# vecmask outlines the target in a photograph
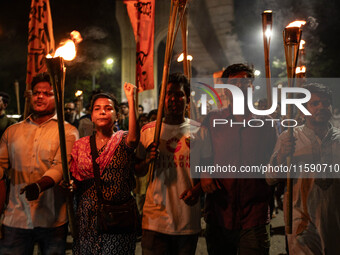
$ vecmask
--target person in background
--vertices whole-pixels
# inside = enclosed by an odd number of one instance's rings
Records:
[[[31,106],[33,113],[24,120],[9,127],[2,136],[0,144],[0,179],[2,179],[6,170],[10,180],[9,201],[4,213],[3,226],[3,233],[4,237],[0,242],[0,254],[4,255],[11,254],[33,254],[34,245],[37,241],[42,254],[65,254],[66,240],[68,229],[68,223],[66,207],[66,199],[59,184],[63,175],[59,142],[59,136],[55,102],[53,90],[50,80],[50,76],[45,72],[34,77],[31,85],[32,89]],[[78,138],[78,132],[75,127],[65,122],[66,147],[69,160],[73,144]]]
[[[157,111],[159,110],[156,109],[151,110],[148,114],[148,118],[149,122],[155,121],[157,118]]]
[[[120,106],[119,119],[119,126],[121,130],[128,130],[129,126],[128,127],[129,119],[129,106],[127,102],[123,102],[118,106]]]
[[[79,120],[76,117],[76,111],[75,104],[72,102],[67,102],[69,103],[65,103],[64,111],[65,117],[65,121],[69,122],[69,123],[77,128],[78,128],[79,124]]]
[[[17,122],[13,119],[7,117],[5,111],[9,103],[10,99],[9,95],[8,94],[4,92],[0,92],[0,139],[6,128],[7,128],[11,125]]]
[[[141,105],[139,105],[138,108],[138,113],[139,115],[144,113],[144,107]]]
[[[139,213],[140,213],[141,216],[145,200],[145,196],[148,183],[148,179],[149,175],[144,175],[146,176],[138,177],[136,175],[136,187],[134,191],[134,193],[136,196],[136,200]],[[137,122],[140,129],[141,130],[145,124],[149,123],[147,116],[148,115],[144,113],[140,115]]]

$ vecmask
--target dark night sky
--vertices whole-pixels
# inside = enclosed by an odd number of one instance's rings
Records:
[[[96,61],[101,63],[109,56],[115,58],[117,67],[120,65],[120,47],[121,49],[118,27],[115,17],[115,0],[87,1],[74,0],[70,1],[62,0],[50,0],[56,48],[61,40],[69,37],[69,33],[74,30],[78,30],[86,40],[79,44],[78,51],[83,57],[78,59],[78,65],[74,64],[68,67],[67,76],[67,82],[72,82],[76,79],[86,79],[91,80],[90,73]],[[5,3],[0,9],[0,78],[1,90],[7,92],[14,99],[14,89],[12,85],[15,79],[19,81],[21,93],[24,91],[26,75],[27,51],[28,18],[31,0],[12,0]],[[84,77],[75,76],[74,73],[79,70],[79,65],[83,66],[81,72]],[[11,108],[16,105],[12,99]],[[120,80],[120,72],[117,76]]]

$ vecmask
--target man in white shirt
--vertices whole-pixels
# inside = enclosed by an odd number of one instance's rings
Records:
[[[143,170],[146,172],[148,168],[148,164],[153,158],[155,162],[154,178],[149,185],[146,195],[146,199],[143,210],[143,215],[142,226],[143,230],[142,239],[142,249],[144,255],[179,254],[183,254],[194,255],[200,230],[200,203],[196,201],[190,206],[186,200],[185,191],[192,188],[194,184],[190,176],[190,140],[194,134],[198,131],[199,125],[184,117],[187,104],[189,102],[190,88],[187,78],[182,74],[177,73],[170,75],[165,96],[164,117],[161,132],[159,150],[159,156],[156,158],[155,148],[152,144],[155,130],[155,122],[148,123],[142,128],[140,142],[137,148],[137,156],[141,161],[136,166],[136,172]],[[150,144],[152,153],[148,154]]]
[[[296,170],[290,172],[295,175],[293,181],[293,195],[292,234],[287,235],[288,241],[289,253],[294,255],[307,254],[339,254],[340,248],[339,238],[340,234],[340,204],[338,200],[340,192],[339,166],[340,160],[340,130],[334,127],[330,124],[331,114],[331,93],[329,89],[323,85],[319,84],[308,84],[303,87],[311,92],[311,99],[306,104],[307,110],[313,115],[309,116],[305,116],[305,125],[294,127],[293,132],[294,139],[292,141],[285,130],[279,137],[272,156],[271,161],[271,165],[285,165],[287,156],[292,155],[292,165]],[[267,173],[267,182],[274,185],[279,179],[285,177],[282,172],[280,177],[277,173]]]
[[[2,137],[0,145],[0,179],[4,178],[5,170],[10,178],[10,189],[8,205],[4,213],[3,228],[4,239],[0,241],[0,254],[32,254],[35,241],[39,244],[42,254],[65,254],[67,226],[66,199],[62,194],[58,184],[62,179],[62,170],[57,119],[55,113],[55,103],[53,91],[48,74],[44,73],[36,76],[31,83],[32,90],[31,105],[33,112],[28,118],[8,128]],[[68,157],[70,157],[72,146],[78,135],[76,128],[69,124],[65,124],[66,142]]]

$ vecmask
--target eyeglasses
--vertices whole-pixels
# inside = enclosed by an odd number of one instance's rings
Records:
[[[65,111],[74,111],[75,109],[74,108],[70,108],[66,107],[65,109],[64,107]]]
[[[54,96],[54,95],[53,91],[34,91],[32,92],[33,96],[40,96],[41,93],[44,97],[49,97]]]

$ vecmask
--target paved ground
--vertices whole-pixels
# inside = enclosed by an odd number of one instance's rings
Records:
[[[270,255],[281,255],[286,254],[285,249],[284,227],[283,215],[283,211],[279,211],[279,212],[276,216],[271,222],[272,226],[271,246],[270,251]],[[207,255],[206,245],[204,237],[200,237],[198,243],[196,253],[196,255]],[[70,235],[68,238],[68,249],[66,253],[67,255],[71,255],[72,253],[71,249],[72,243],[72,238]],[[136,248],[136,255],[142,255],[140,242],[138,242]],[[202,219],[202,225],[204,229],[204,222]],[[34,253],[37,254],[39,253]]]

